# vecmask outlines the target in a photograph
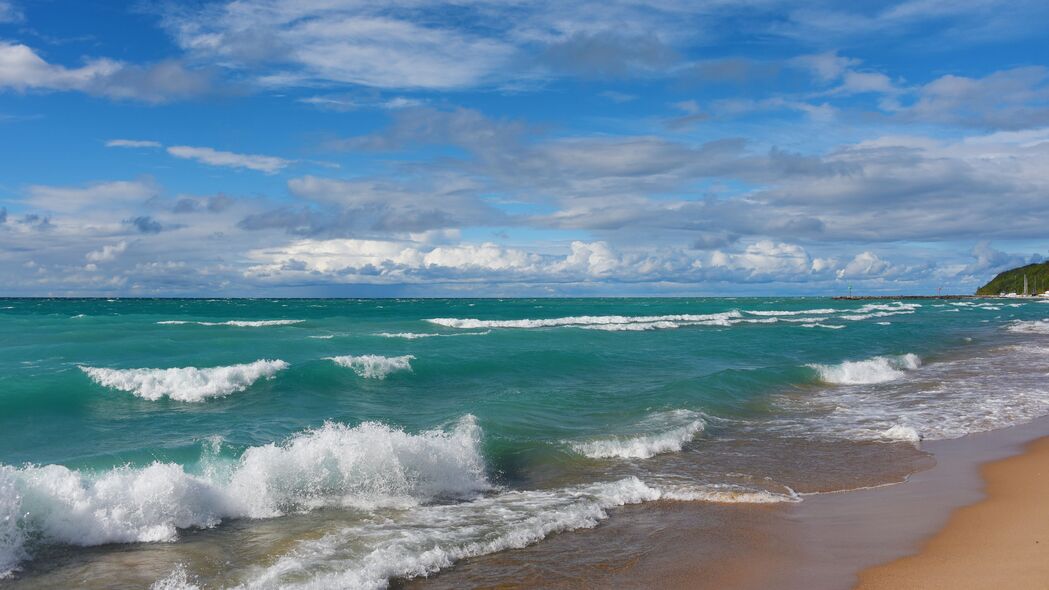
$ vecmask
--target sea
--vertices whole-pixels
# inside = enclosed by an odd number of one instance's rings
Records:
[[[1049,301],[1034,299],[835,300],[828,298],[535,299],[0,299],[0,588],[335,588],[438,587],[460,572],[453,586],[515,585],[500,556],[519,555],[590,529],[613,526],[620,514],[679,504],[712,511],[724,506],[788,506],[818,494],[891,484],[928,465],[924,442],[1009,427],[1049,414]],[[601,546],[578,546],[555,557],[562,571],[592,558]],[[541,571],[528,585],[544,586]]]

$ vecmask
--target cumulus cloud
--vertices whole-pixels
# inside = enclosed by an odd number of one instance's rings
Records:
[[[114,244],[109,244],[104,246],[98,250],[88,252],[84,257],[90,262],[100,263],[103,262],[111,262],[124,253],[128,246],[127,241],[121,241]]]
[[[77,91],[107,98],[133,100],[149,103],[160,103],[197,96],[207,92],[210,86],[209,76],[202,72],[188,69],[178,61],[164,61],[149,65],[136,65],[104,58],[92,58],[77,68],[49,63],[27,45],[0,41],[0,89],[9,89],[19,92],[38,91]]]
[[[709,281],[766,282],[803,282],[818,278],[833,280],[833,261],[812,257],[801,246],[763,241],[751,244],[741,251],[704,254],[671,248],[655,251],[622,251],[605,242],[573,241],[567,252],[560,254],[541,253],[489,243],[476,244],[464,243],[433,246],[407,241],[347,239],[297,240],[282,247],[253,250],[249,256],[258,262],[247,270],[249,275],[273,280],[323,277],[337,282],[396,283],[416,283],[431,280],[455,281],[484,279],[508,282],[542,282],[563,283],[596,281],[685,283]]]
[[[974,260],[963,269],[964,273],[976,276],[989,276],[1008,269],[1042,261],[1043,257],[1037,254],[1027,256],[1003,252],[992,247],[989,241],[983,239],[972,248],[971,253]]]

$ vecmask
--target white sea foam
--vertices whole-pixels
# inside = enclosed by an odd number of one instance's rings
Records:
[[[739,311],[734,310],[728,312],[709,314],[681,314],[654,316],[575,316],[543,319],[487,320],[472,318],[433,318],[425,320],[431,323],[451,328],[464,329],[505,328],[527,329],[561,327],[593,327],[638,324],[653,324],[665,321],[665,327],[678,327],[678,325],[730,325],[729,320],[743,317]]]
[[[220,322],[195,321],[179,320],[168,320],[155,322],[160,325],[182,325],[191,324],[205,326],[221,326],[244,327],[263,327],[292,325],[305,322],[305,320],[295,319],[280,319],[276,320],[232,320]]]
[[[185,565],[180,563],[166,576],[156,581],[150,586],[150,590],[200,590],[199,586],[190,582],[189,578],[189,574]]]
[[[472,416],[466,415],[451,429],[410,434],[375,422],[352,427],[331,423],[295,436],[283,443],[248,448],[237,461],[217,456],[218,441],[209,441],[198,472],[190,473],[177,464],[159,462],[143,468],[121,467],[93,474],[57,466],[0,467],[0,511],[0,556],[1,571],[9,572],[39,544],[96,545],[110,543],[175,541],[182,529],[211,527],[229,518],[268,518],[323,507],[350,507],[365,511],[359,520],[321,538],[302,541],[246,582],[244,588],[382,588],[392,577],[430,574],[463,558],[532,544],[555,532],[592,527],[607,517],[609,508],[655,500],[730,502],[798,501],[797,496],[729,486],[665,486],[645,483],[636,477],[552,490],[507,491],[494,488],[486,479],[481,447],[482,432]],[[190,587],[190,574],[178,567],[155,586],[162,589]],[[396,508],[368,515],[371,510]]]
[[[583,329],[607,331],[644,331],[664,329],[672,329],[680,327],[683,324],[667,321],[658,321],[656,322],[649,322],[605,324],[583,325],[578,327]]]
[[[398,338],[411,340],[434,337],[446,337],[469,336],[481,336],[490,334],[491,330],[484,330],[486,331],[456,333],[452,334],[428,333],[398,332],[399,333],[381,332],[374,335],[387,338]]]
[[[922,437],[918,431],[913,427],[897,424],[895,424],[881,433],[882,437],[889,440],[917,443],[921,441]]]
[[[313,339],[321,339],[325,340],[334,338],[334,334],[329,334],[327,335],[311,335],[307,336],[308,338]]]
[[[792,436],[861,440],[900,440],[910,442],[956,438],[968,434],[1013,426],[1049,414],[1049,384],[1045,377],[1049,359],[1049,347],[1035,343],[973,350],[963,358],[924,365],[916,379],[902,379],[870,385],[868,379],[856,379],[854,384],[840,384],[803,397],[784,396],[777,401],[784,406],[784,420],[776,423],[763,423],[761,428],[787,432]],[[901,370],[898,366],[880,364],[878,371]]]
[[[785,311],[776,311],[772,310],[768,311],[748,310],[744,312],[751,315],[781,317],[786,316],[811,315],[823,315],[836,313],[840,310],[829,308],[824,308],[820,309],[801,310]]]
[[[166,397],[183,402],[201,402],[213,397],[221,397],[244,390],[260,379],[271,378],[278,372],[288,367],[287,363],[281,360],[260,360],[252,363],[206,368],[189,367],[160,369],[154,368],[116,369],[82,366],[78,367],[99,385],[132,393],[141,398],[153,401]]]
[[[799,310],[739,310],[710,314],[673,314],[654,316],[624,316],[618,315],[596,316],[578,316],[538,319],[488,320],[473,318],[432,318],[425,321],[441,326],[458,329],[499,328],[526,329],[567,327],[611,331],[637,331],[678,328],[685,326],[713,326],[728,327],[739,324],[774,324],[780,322],[789,322],[809,324],[821,324],[832,316],[841,320],[856,321],[916,313],[921,304],[898,302],[882,304],[867,304],[853,310],[826,308]]]
[[[801,323],[802,327],[811,328],[819,328],[832,329],[836,330],[845,328],[847,326],[843,325],[827,324],[816,322],[818,323],[806,323],[802,324]]]
[[[620,480],[552,490],[513,491],[485,497],[471,502],[420,507],[405,514],[395,523],[385,520],[348,527],[315,540],[303,541],[244,584],[241,588],[266,589],[386,588],[391,578],[428,576],[462,559],[530,545],[558,532],[593,527],[608,517],[609,508],[660,500],[680,501],[745,502],[799,501],[796,496],[723,487],[662,489],[631,476]],[[367,539],[368,548],[361,550],[361,539]]]
[[[753,490],[734,485],[720,484],[711,484],[703,486],[658,486],[661,492],[661,499],[681,501],[697,501],[726,504],[733,504],[737,503],[748,504],[795,503],[801,501],[801,497],[790,488],[786,488],[785,493],[778,493],[765,490]]]
[[[893,302],[888,304],[866,304],[856,309],[853,313],[845,314],[838,316],[842,319],[850,321],[860,321],[873,318],[889,317],[899,315],[906,315],[915,313],[923,305],[914,303]]]
[[[412,371],[410,363],[415,357],[411,355],[388,357],[376,355],[342,356],[328,357],[328,359],[343,367],[351,368],[359,377],[383,380],[391,373],[401,371]]]
[[[870,384],[881,383],[898,379],[904,376],[904,371],[916,369],[920,366],[920,358],[916,355],[908,353],[903,355],[892,357],[880,356],[860,361],[847,361],[834,365],[814,364],[809,366],[815,369],[819,374],[822,381],[833,384]]]
[[[179,464],[157,462],[142,468],[120,467],[96,473],[74,470],[59,465],[14,467],[0,465],[0,573],[9,572],[30,554],[30,546],[37,543],[87,546],[112,543],[176,541],[180,529],[212,527],[227,518],[267,518],[325,506],[370,508],[381,507],[409,507],[444,499],[469,500],[492,488],[484,476],[480,428],[469,414],[449,431],[435,430],[412,434],[370,421],[355,427],[332,423],[300,434],[279,445],[273,444],[250,448],[236,461],[224,461],[212,456],[203,459],[200,474],[189,473]]]
[[[411,340],[441,336],[437,333],[419,333],[403,332],[397,333],[381,332],[374,335],[387,338],[398,338]]]
[[[1044,320],[1026,321],[1018,320],[1013,322],[1008,326],[1007,330],[1015,333],[1038,334],[1049,334],[1049,320]]]
[[[700,432],[705,428],[705,422],[699,413],[687,410],[676,410],[656,414],[637,425],[638,434],[587,441],[571,442],[570,446],[575,451],[590,458],[607,458],[646,459],[658,454],[679,451]]]

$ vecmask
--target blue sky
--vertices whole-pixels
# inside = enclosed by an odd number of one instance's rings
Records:
[[[609,295],[834,294],[846,292],[969,292],[1002,269],[1043,258],[1049,245],[1049,45],[1040,29],[1049,14],[1044,2],[982,0],[881,2],[675,1],[654,2],[361,2],[352,0],[88,3],[53,0],[0,0],[0,275],[6,295]]]

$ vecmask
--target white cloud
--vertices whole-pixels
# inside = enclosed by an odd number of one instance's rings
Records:
[[[99,182],[80,187],[37,185],[30,186],[27,190],[27,195],[23,203],[39,209],[58,213],[71,214],[89,210],[99,210],[126,207],[142,203],[160,193],[159,189],[153,181],[147,180]]]
[[[789,63],[796,66],[810,70],[821,82],[831,82],[839,79],[851,68],[860,64],[860,60],[838,55],[836,51],[823,52],[825,53],[805,55],[791,59]]]
[[[105,147],[127,148],[158,148],[163,147],[161,143],[155,141],[145,140],[113,139],[108,141],[105,143]]]
[[[160,103],[201,94],[209,88],[208,76],[187,69],[177,62],[167,61],[145,66],[133,65],[105,58],[88,59],[82,66],[71,68],[47,62],[31,48],[23,44],[0,42],[0,87],[22,92],[33,90],[66,91],[78,91],[93,95],[116,99],[136,100],[151,103]]]
[[[515,49],[496,37],[487,38],[420,19],[417,23],[407,15],[397,17],[397,4],[381,9],[353,2],[299,3],[272,5],[267,2],[233,2],[194,14],[181,14],[167,19],[176,40],[185,50],[204,59],[218,59],[226,64],[248,66],[271,64],[272,68],[258,79],[262,84],[291,85],[323,80],[381,88],[418,88],[442,90],[474,86],[508,63]],[[278,64],[289,64],[290,68],[283,71]]]
[[[126,250],[128,245],[127,241],[121,241],[114,244],[104,245],[100,250],[90,251],[84,256],[88,261],[97,263],[100,262],[109,262],[114,260]]]
[[[24,16],[20,9],[12,2],[5,0],[0,0],[0,23],[16,23],[24,21]]]
[[[853,259],[837,272],[838,278],[855,278],[883,276],[887,274],[891,267],[889,263],[883,260],[873,252],[865,251],[856,255]]]
[[[354,239],[330,239],[326,240],[298,240],[281,247],[252,250],[247,257],[257,262],[247,270],[247,275],[275,280],[295,280],[313,276],[336,282],[391,283],[419,283],[433,280],[511,282],[527,281],[564,283],[598,281],[693,283],[728,280],[740,282],[804,282],[816,279],[832,280],[835,264],[832,260],[812,257],[800,246],[766,241],[750,244],[742,252],[715,251],[709,255],[675,249],[623,252],[602,241],[591,242],[573,241],[565,254],[539,253],[490,243],[474,244],[466,243],[432,246],[406,241]]]
[[[189,159],[213,166],[244,168],[273,174],[292,164],[294,161],[272,156],[252,154],[243,154],[225,151],[221,151],[208,147],[180,146],[169,146],[166,151],[171,155],[183,159]]]

